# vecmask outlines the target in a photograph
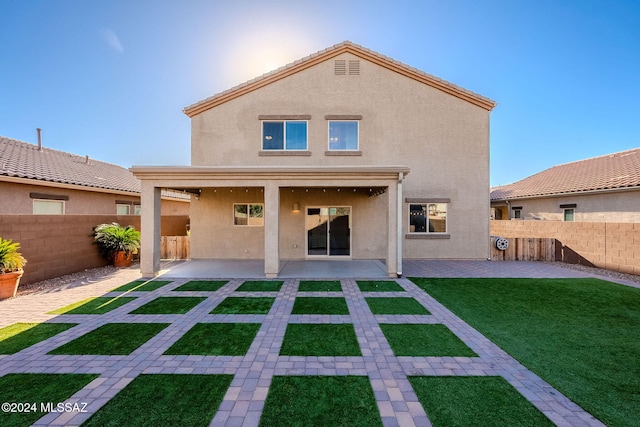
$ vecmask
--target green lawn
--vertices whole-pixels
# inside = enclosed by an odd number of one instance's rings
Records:
[[[161,323],[108,323],[84,335],[49,352],[48,354],[58,354],[62,355],[66,354],[81,355],[128,355],[163,330],[169,324]]]
[[[383,426],[373,392],[368,378],[356,376],[274,376],[271,384],[259,425],[263,427],[297,426],[301,427],[316,426],[343,426],[348,427]]]
[[[349,313],[348,307],[344,298],[340,297],[296,297],[292,311],[292,314],[305,314],[348,315]]]
[[[217,355],[240,356],[245,355],[252,343],[261,326],[261,323],[197,323],[164,353],[168,355]]]
[[[434,427],[463,426],[507,426],[511,427],[540,426],[553,426],[554,424],[541,412],[512,387],[508,382],[501,377],[420,377],[407,377],[427,413]]]
[[[279,291],[282,286],[284,282],[282,281],[264,280],[266,281],[246,281],[236,290],[243,292],[261,292],[259,291],[268,292],[275,292]]]
[[[0,354],[13,354],[18,352],[37,343],[45,340],[77,325],[68,323],[17,323],[0,329]]]
[[[386,315],[428,315],[431,313],[414,298],[386,297],[372,297],[370,298],[366,298],[366,301],[373,314]]]
[[[268,314],[269,311],[275,300],[275,298],[267,297],[229,297],[224,300],[209,313],[212,314]]]
[[[67,314],[103,314],[115,309],[135,299],[135,297],[127,297],[119,296],[117,297],[94,297],[83,300],[52,311],[46,314],[54,314],[58,315]]]
[[[199,291],[214,292],[218,290],[229,281],[223,280],[192,280],[178,287],[173,291]]]
[[[137,377],[81,426],[85,427],[96,426],[111,426],[115,427],[124,426],[208,426],[215,414],[232,380],[233,375],[207,375],[143,374]]]
[[[188,312],[203,301],[206,300],[206,297],[159,297],[136,309],[130,312],[130,314],[184,314]]]
[[[136,280],[119,287],[112,290],[112,292],[130,292],[147,291],[153,291],[161,287],[171,283],[171,281],[161,280],[144,280]]]
[[[303,280],[300,281],[298,291],[303,292],[342,292],[342,287],[340,281],[337,280],[333,281],[313,281]]]
[[[20,412],[0,412],[0,426],[5,427],[19,427],[28,426],[34,423],[49,412],[46,408],[47,403],[52,402],[55,407],[59,402],[63,402],[98,376],[97,374],[39,374],[23,373],[21,374],[10,374],[0,377],[0,403],[13,403],[28,404],[28,412],[25,408]],[[43,402],[45,407],[41,407]]]
[[[401,292],[405,291],[397,282],[389,280],[358,280],[356,282],[359,288],[363,292]]]
[[[289,324],[286,330],[282,347],[279,355],[302,356],[362,356],[356,336],[354,328],[352,324]]]
[[[476,357],[477,355],[469,348],[454,334],[445,326],[441,324],[379,324],[382,330],[396,356],[445,356]]]
[[[572,400],[609,426],[640,426],[640,294],[640,290],[595,279],[434,279],[418,278],[412,280],[459,316]]]

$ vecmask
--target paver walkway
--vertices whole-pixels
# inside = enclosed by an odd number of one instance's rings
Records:
[[[0,303],[0,327],[20,321],[75,323],[79,325],[13,355],[0,356],[0,374],[31,372],[46,373],[96,373],[101,375],[71,397],[68,402],[86,402],[87,413],[52,413],[44,415],[35,425],[80,425],[141,373],[200,374],[233,374],[234,378],[210,426],[254,426],[258,424],[273,376],[285,375],[357,375],[369,377],[384,426],[427,426],[431,425],[406,376],[501,376],[558,426],[594,426],[602,424],[550,386],[407,279],[395,280],[406,292],[362,292],[354,279],[341,279],[343,292],[298,292],[299,279],[286,279],[279,292],[235,292],[245,280],[233,279],[216,292],[180,292],[180,296],[207,296],[205,300],[185,315],[136,315],[127,313],[158,297],[178,294],[172,291],[190,279],[173,279],[171,283],[152,292],[130,292],[136,299],[104,315],[48,315],[44,313],[90,296],[98,296],[137,277],[134,271],[125,271],[120,275],[84,288],[51,294],[30,295]],[[146,322],[171,323],[168,327],[128,356],[97,356],[49,355],[45,353],[110,322]],[[171,356],[162,354],[195,324],[213,322],[261,322],[262,326],[245,356]],[[396,357],[379,325],[390,323],[439,323],[446,326],[476,353],[478,357]],[[362,357],[319,357],[279,356],[287,324],[294,323],[353,323]],[[269,296],[277,298],[267,315],[210,315],[211,310],[227,297],[244,296]],[[294,299],[302,296],[344,296],[350,315],[291,315]],[[413,297],[429,310],[432,315],[373,315],[364,297]],[[557,268],[556,274],[574,276],[577,272]],[[122,295],[113,291],[104,296]]]

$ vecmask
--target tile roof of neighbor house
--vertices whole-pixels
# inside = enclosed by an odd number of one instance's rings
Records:
[[[550,168],[517,182],[511,184],[493,188],[491,192],[491,201],[497,201],[524,198],[531,198],[555,195],[580,193],[598,191],[618,191],[624,189],[640,189],[640,148],[558,165]]]
[[[492,110],[496,105],[495,101],[468,90],[386,56],[349,41],[345,41],[283,66],[275,70],[207,98],[184,108],[184,113],[191,117],[216,106],[274,82],[346,52],[384,67],[458,97],[488,110]]]
[[[73,154],[44,147],[40,152],[37,145],[15,140],[0,136],[0,181],[2,176],[32,179],[38,181],[42,181],[75,185],[100,189],[134,193],[140,193],[141,189],[140,181],[128,170],[120,166]]]

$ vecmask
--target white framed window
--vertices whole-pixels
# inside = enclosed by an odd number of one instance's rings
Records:
[[[574,208],[565,208],[563,211],[563,220],[566,222],[573,222],[574,220],[575,212]]]
[[[262,150],[307,150],[307,120],[277,120],[279,121],[264,120],[262,123]]]
[[[513,209],[513,219],[522,219],[522,209]]]
[[[260,203],[256,204],[234,204],[234,226],[264,226],[264,205]]]
[[[328,145],[330,151],[337,151],[341,150],[350,151],[357,151],[359,148],[359,122],[356,120],[330,120],[328,123]]]
[[[122,204],[118,203],[117,205],[116,203],[116,214],[119,215],[130,215],[130,205],[128,204]]]
[[[134,215],[141,215],[141,205],[139,204],[134,204]]]
[[[62,200],[51,200],[33,199],[33,214],[38,215],[63,215],[65,212],[65,202]]]
[[[409,204],[409,233],[424,234],[447,234],[447,203],[427,203],[413,204]]]

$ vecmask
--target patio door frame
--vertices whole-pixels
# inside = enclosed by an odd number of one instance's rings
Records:
[[[353,252],[352,235],[353,210],[351,205],[309,205],[305,207],[305,259],[314,260],[322,259],[337,260],[341,259],[344,260],[348,260],[352,259]],[[320,255],[309,255],[309,234],[306,225],[306,219],[309,214],[309,209],[322,209],[324,208],[329,210],[329,219],[327,222],[327,243],[326,254]],[[348,208],[349,210],[348,220],[349,234],[349,255],[330,255],[330,243],[331,239],[330,218],[331,218],[330,211],[333,208]]]

